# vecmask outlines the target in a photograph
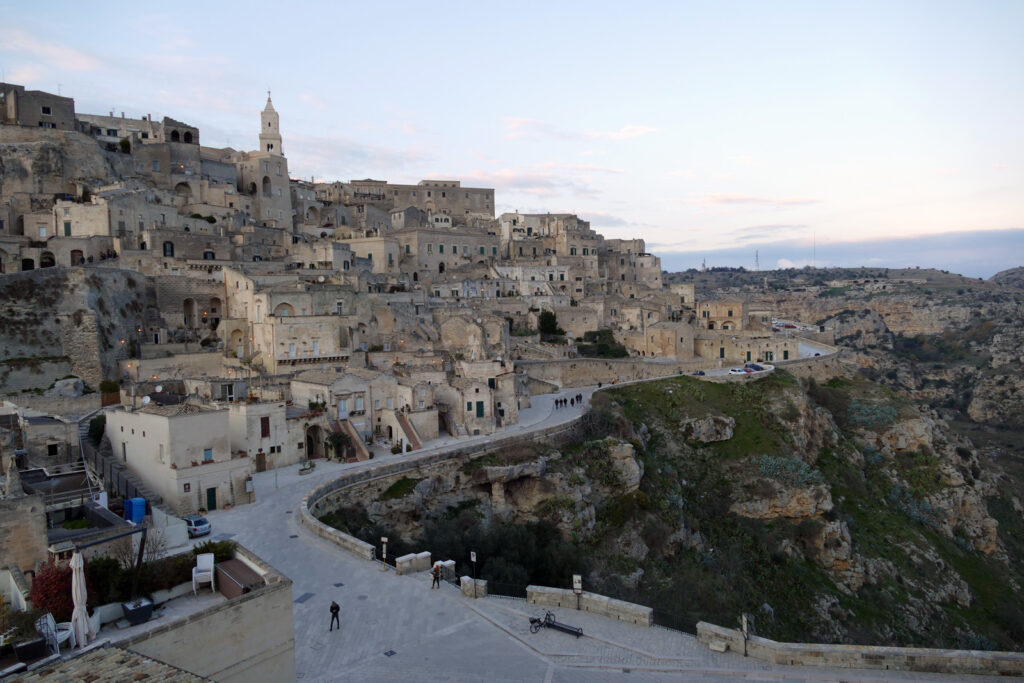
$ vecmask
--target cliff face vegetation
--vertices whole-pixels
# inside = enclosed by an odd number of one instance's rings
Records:
[[[891,390],[863,378],[803,384],[783,371],[752,384],[713,384],[682,377],[601,392],[575,438],[558,448],[538,447],[498,453],[396,483],[374,498],[364,493],[327,520],[366,538],[381,532],[416,540],[407,546],[460,560],[460,570],[468,574],[467,550],[485,548],[479,574],[494,581],[567,585],[573,572],[583,572],[590,590],[651,605],[662,611],[662,621],[686,627],[701,619],[731,625],[743,611],[754,615],[758,632],[778,639],[1019,650],[1024,639],[1024,612],[1019,595],[1022,525],[1020,505],[1000,485],[1011,475],[982,467],[975,449],[932,411],[923,410]]]

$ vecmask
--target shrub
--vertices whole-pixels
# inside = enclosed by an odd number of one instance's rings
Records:
[[[74,607],[71,594],[72,570],[68,565],[57,565],[50,561],[41,566],[34,579],[29,597],[35,607],[45,612],[50,612],[57,622],[69,621]]]
[[[759,461],[759,469],[762,475],[793,485],[799,485],[804,486],[824,483],[824,478],[821,472],[811,468],[805,461],[777,456],[763,455]]]
[[[235,542],[229,540],[215,541],[211,540],[193,547],[193,556],[206,553],[214,553],[216,563],[223,562],[233,558],[237,547]]]
[[[102,556],[87,561],[85,567],[87,590],[88,604],[93,607],[123,599],[118,589],[123,571],[118,560],[112,557]]]
[[[869,427],[886,426],[893,423],[897,415],[897,410],[887,405],[863,403],[856,400],[851,400],[848,410],[849,423],[854,427]]]

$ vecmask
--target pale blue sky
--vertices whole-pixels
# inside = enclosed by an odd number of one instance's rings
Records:
[[[497,189],[497,210],[579,212],[609,237],[641,236],[669,267],[696,265],[705,254],[711,265],[753,265],[754,249],[762,250],[761,267],[810,262],[812,241],[819,245],[818,265],[860,265],[844,257],[887,239],[989,230],[984,240],[1006,239],[998,262],[967,265],[963,248],[912,250],[889,265],[905,266],[916,253],[940,260],[920,262],[984,276],[1024,260],[1024,23],[1024,2],[705,2],[327,3],[286,6],[282,3],[177,3],[152,10],[142,4],[59,2],[45,5],[0,1],[0,66],[7,81],[73,96],[80,112],[167,115],[199,126],[203,144],[254,149],[266,89],[272,89],[292,176],[345,180],[370,176],[402,183],[440,176]]]

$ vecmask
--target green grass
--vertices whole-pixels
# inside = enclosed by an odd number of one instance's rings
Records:
[[[415,478],[403,477],[392,484],[388,489],[381,493],[377,500],[382,501],[404,498],[411,493],[417,484],[423,480],[423,478]]]

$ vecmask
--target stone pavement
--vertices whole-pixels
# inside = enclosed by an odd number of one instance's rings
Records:
[[[963,680],[950,676],[849,670],[833,671],[795,667],[778,667],[735,655],[714,653],[699,645],[694,637],[662,628],[644,628],[572,610],[554,610],[562,620],[585,629],[582,639],[546,629],[530,635],[527,616],[543,614],[543,608],[504,598],[468,599],[452,586],[430,591],[427,573],[396,577],[393,571],[381,571],[381,564],[360,559],[309,533],[298,522],[298,504],[310,489],[347,471],[365,469],[488,438],[434,441],[421,451],[351,464],[319,461],[313,474],[298,476],[296,465],[255,475],[256,503],[208,513],[215,539],[231,538],[245,545],[293,581],[297,679],[304,681],[468,681],[580,683],[587,681],[818,681]],[[511,430],[524,432],[567,421],[582,413],[582,405],[552,410],[554,395],[534,397],[532,408],[521,411],[522,424]],[[341,604],[341,631],[328,632],[330,601]],[[591,395],[592,388],[566,390],[564,396]]]

